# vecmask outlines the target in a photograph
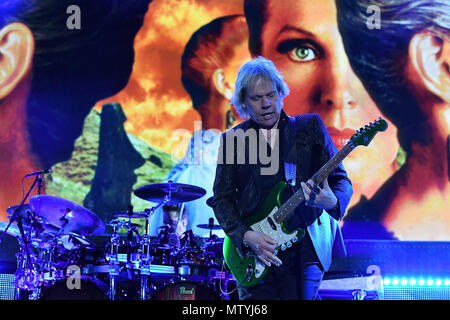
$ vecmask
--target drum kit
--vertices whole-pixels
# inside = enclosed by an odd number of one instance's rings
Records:
[[[167,229],[163,226],[159,235],[155,237],[150,235],[150,221],[153,214],[165,204],[181,204],[198,199],[206,194],[205,190],[200,187],[184,184],[170,182],[146,185],[134,191],[134,195],[157,205],[140,212],[133,212],[132,206],[127,211],[113,214],[114,218],[105,224],[96,214],[76,203],[59,197],[38,194],[30,198],[28,204],[22,203],[7,209],[10,221],[0,223],[0,242],[5,234],[15,237],[18,241],[17,264],[15,275],[16,299],[36,300],[41,299],[98,299],[121,300],[133,299],[146,300],[163,300],[232,299],[231,292],[227,292],[227,286],[235,284],[233,277],[223,262],[222,251],[222,240],[213,234],[213,230],[221,229],[211,218],[208,224],[201,224],[197,227],[210,230],[210,238],[202,238],[201,246],[191,239],[196,238],[189,229],[184,235],[187,240],[182,245],[175,234],[168,234]],[[145,223],[144,227],[134,222],[136,218]],[[113,232],[105,233],[107,225]]]

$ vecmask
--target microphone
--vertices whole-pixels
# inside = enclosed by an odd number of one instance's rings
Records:
[[[46,174],[51,172],[51,169],[49,168],[47,169],[45,169],[31,173],[24,176],[24,177],[28,177],[42,174]]]

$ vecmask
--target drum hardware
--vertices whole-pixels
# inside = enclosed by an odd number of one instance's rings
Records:
[[[136,228],[131,222],[131,213],[129,209],[128,215],[130,219],[126,220],[114,219],[107,224],[113,228],[113,233],[109,245],[109,253],[106,258],[109,263],[108,273],[109,277],[109,289],[108,296],[110,300],[116,300],[117,296],[117,278],[123,270],[134,269],[134,263],[138,261],[139,257],[131,252],[132,245],[134,248],[133,235],[134,232],[138,237],[139,235]],[[127,228],[127,240],[125,243],[120,239],[119,230],[121,228]],[[121,252],[124,247],[125,253]]]
[[[205,229],[209,229],[210,231],[210,238],[212,238],[213,234],[212,235],[212,230],[220,230],[223,228],[219,225],[215,225],[214,222],[214,218],[210,217],[208,222],[210,223],[206,224],[198,224],[197,227],[200,228]]]
[[[147,300],[148,284],[149,278],[151,274],[149,267],[153,260],[153,257],[151,253],[152,242],[151,242],[149,226],[150,226],[149,221],[150,216],[160,207],[169,201],[170,201],[170,195],[165,195],[163,201],[156,206],[145,212],[145,231],[144,235],[140,239],[140,259],[138,269],[140,273],[140,292],[139,296],[140,300]]]
[[[40,194],[44,180],[41,176],[42,172],[35,175],[35,178],[30,188],[18,206],[7,208],[11,210],[8,213],[12,214],[9,222],[4,229],[2,234],[0,237],[0,245],[12,224],[17,220],[17,226],[20,234],[15,237],[19,240],[20,255],[18,257],[18,266],[25,269],[18,269],[18,275],[23,276],[22,281],[26,286],[30,286],[33,290],[36,286],[34,267],[35,267],[31,253],[31,250],[29,240],[24,230],[23,219],[26,213],[27,216],[34,217],[34,215],[28,214],[29,210],[28,206],[25,203],[34,188],[38,185],[38,194]],[[28,229],[30,238],[33,231],[32,227],[37,225],[33,222]],[[16,291],[20,296],[20,288]],[[23,177],[22,181],[25,178],[29,175]]]
[[[135,224],[132,224],[130,220],[129,221],[117,219],[113,219],[108,225],[112,227],[113,231],[109,245],[110,245],[109,255],[107,256],[107,260],[114,263],[125,262],[130,264],[139,261],[140,258],[138,253],[132,251],[137,251],[138,244],[140,241],[139,233],[137,229]],[[119,231],[122,228],[127,229],[127,240],[123,242],[120,238]],[[133,233],[136,237],[138,241],[133,241]],[[125,252],[121,252],[123,248],[125,248]]]
[[[149,264],[153,261],[150,254],[154,247],[150,240],[149,219],[154,212],[165,204],[176,204],[194,200],[199,198],[206,194],[205,190],[199,187],[183,184],[174,183],[170,181],[167,183],[162,183],[149,185],[141,187],[134,191],[135,195],[140,198],[152,202],[157,203],[157,205],[146,211],[144,216],[145,220],[145,233],[141,239],[141,255],[140,264],[138,268],[141,275],[140,298],[142,300],[147,300],[148,282],[149,277],[148,268]],[[167,258],[164,251],[163,259]]]
[[[52,286],[55,282],[68,278],[65,269],[76,262],[80,256],[79,250],[84,249],[91,250],[96,246],[85,236],[103,231],[104,227],[103,223],[97,216],[86,209],[70,201],[56,197],[39,195],[31,197],[29,205],[23,202],[27,199],[31,189],[21,204],[8,208],[7,212],[11,214],[9,225],[1,225],[0,228],[17,239],[19,243],[19,250],[17,254],[17,266],[15,283],[17,288],[16,297],[20,299],[21,293],[29,292],[28,299],[35,300],[40,298],[43,289]],[[17,219],[17,224],[13,223]]]
[[[104,287],[104,295],[111,300],[134,298],[142,300],[161,298],[160,293],[165,297],[170,296],[174,299],[220,299],[218,288],[222,289],[220,281],[230,281],[229,276],[218,272],[219,263],[215,260],[220,256],[221,240],[211,231],[221,229],[211,217],[208,223],[197,227],[210,229],[210,239],[196,238],[191,230],[185,233],[185,242],[180,243],[180,239],[175,233],[169,232],[168,226],[162,226],[159,236],[155,239],[150,237],[149,220],[154,213],[165,204],[172,203],[178,204],[197,199],[203,195],[204,190],[197,187],[169,182],[147,186],[136,190],[135,194],[147,200],[157,202],[155,206],[140,212],[134,212],[131,206],[124,212],[117,212],[108,224],[113,229],[113,233],[107,235],[109,241],[107,246],[103,248],[97,247],[88,236],[103,234],[106,225],[94,213],[79,205],[68,200],[52,196],[37,195],[31,198],[29,203],[12,207],[8,210],[15,222],[1,225],[0,229],[17,238],[20,250],[17,254],[18,266],[16,276],[16,286],[23,291],[32,291],[28,299],[50,298],[53,292],[63,289],[63,282],[71,277],[67,267],[74,265],[79,266],[83,277],[101,282]],[[85,253],[97,249],[102,252],[102,259],[80,261]],[[140,233],[137,225],[132,223],[132,218],[145,218],[145,226]],[[89,285],[90,290],[98,291],[95,285]],[[22,224],[23,233],[20,229],[19,220]],[[129,276],[124,278],[124,271]],[[121,234],[125,229],[126,235]]]
[[[211,272],[208,277],[211,281],[210,286],[218,291],[223,299],[228,300],[233,293],[239,288],[237,286],[229,292],[228,288],[229,282],[236,282],[231,272],[227,270],[224,270],[226,265],[223,259],[222,261],[222,266],[221,270],[215,269],[211,269]]]

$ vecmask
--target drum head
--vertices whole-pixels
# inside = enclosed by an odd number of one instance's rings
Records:
[[[191,281],[180,281],[173,283],[167,284],[161,287],[151,296],[151,300],[222,300],[219,294],[215,291],[209,287],[200,283]]]

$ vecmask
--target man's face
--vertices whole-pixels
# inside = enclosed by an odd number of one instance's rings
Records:
[[[256,77],[251,80],[247,88],[244,104],[252,120],[259,124],[262,128],[269,129],[273,128],[278,121],[281,110],[281,99],[275,86],[272,81],[262,77]]]
[[[169,224],[173,232],[177,227],[176,232],[179,236],[180,235],[186,231],[186,228],[188,220],[187,220],[186,216],[179,218],[182,219],[178,223],[178,220],[179,216],[179,212],[175,210],[171,210],[171,211],[165,213],[164,220],[164,224]]]
[[[178,212],[176,210],[172,210],[168,212],[167,211],[166,216],[165,223],[169,224],[173,227],[175,227],[177,223],[178,217]]]

